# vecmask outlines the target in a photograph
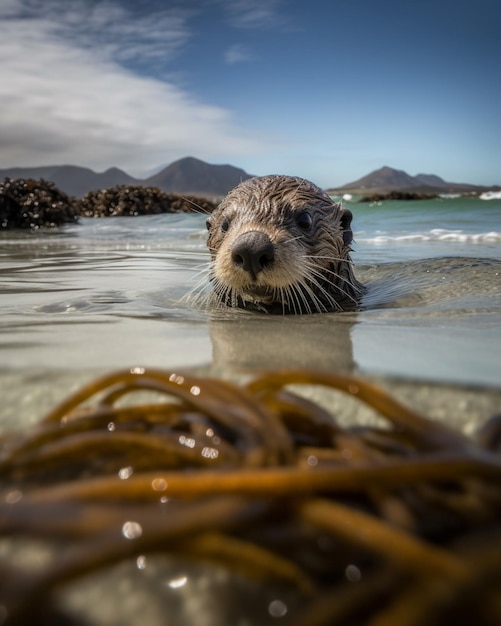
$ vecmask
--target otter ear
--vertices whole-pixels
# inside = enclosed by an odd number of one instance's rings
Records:
[[[342,208],[341,211],[341,216],[340,221],[343,232],[343,240],[345,245],[348,246],[350,245],[353,239],[353,233],[351,229],[351,224],[353,215],[350,210]]]

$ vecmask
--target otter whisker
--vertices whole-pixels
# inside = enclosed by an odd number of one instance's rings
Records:
[[[328,279],[325,275],[314,268],[310,268],[312,282],[314,281],[316,287],[324,293],[326,297],[328,297],[331,304],[336,305],[337,310],[342,310],[342,309],[332,293],[331,295],[323,286],[322,283],[325,282],[354,303],[358,302],[356,298],[348,291],[342,288],[338,283]],[[343,278],[334,272],[326,269],[326,273],[332,274],[346,284]]]
[[[307,312],[311,314],[311,313],[318,312],[319,308],[318,300],[316,296],[308,283],[306,279],[299,282],[298,281],[297,290],[301,296],[302,300],[305,304]]]
[[[329,279],[325,276],[323,272],[327,274],[332,274],[336,278],[356,291],[356,286],[347,279],[332,270],[325,268],[321,273],[315,265],[309,265],[308,269],[311,271],[312,275],[321,280],[326,282],[344,295],[355,303],[358,302],[357,298],[344,289],[337,283]]]
[[[302,301],[307,312],[311,314],[313,311],[310,303],[305,293],[307,289],[307,285],[300,281],[294,290],[300,300]],[[300,306],[300,311],[302,310]]]
[[[334,309],[338,310],[340,309],[339,305],[331,295],[322,285],[319,281],[316,280],[314,276],[309,276],[310,282],[317,288],[321,295],[323,295],[327,301]],[[314,301],[316,305],[318,313],[326,312],[329,310],[320,298],[310,286],[307,286],[310,296]]]
[[[315,266],[307,266],[307,272],[306,281],[311,283],[318,291],[320,295],[323,295],[328,304],[329,304],[336,310],[342,310],[341,306],[332,293],[325,287],[324,283],[338,291],[344,292],[336,283],[329,279],[320,272],[318,270]],[[310,287],[312,294],[321,304],[324,311],[328,310],[320,298],[315,292],[315,290]],[[349,297],[349,294],[344,294],[348,297]]]
[[[287,295],[287,304],[290,310],[292,307],[292,310],[295,315],[298,313],[298,309],[301,310],[301,303],[299,298],[300,294],[298,294],[295,285],[287,285],[286,287],[282,287],[282,289]]]
[[[298,290],[305,305],[306,309],[308,313],[319,312],[319,304],[318,299],[309,285],[308,285],[306,279],[298,283]]]
[[[294,242],[295,241],[301,240],[304,239],[304,235],[297,235],[299,236],[291,237],[289,238],[279,242],[281,244],[286,245]]]
[[[203,207],[192,199],[186,196],[181,195],[178,197],[180,197],[185,201],[189,203],[195,210],[193,212],[204,215],[210,215],[211,211]]]
[[[311,254],[313,255],[308,255],[307,259],[322,260],[326,260],[329,262],[345,263],[353,267],[355,264],[349,256],[341,256],[319,255],[315,255]]]
[[[210,280],[211,273],[210,267],[206,266],[197,272],[194,277],[195,283],[187,293],[181,298],[181,302],[188,302],[193,305],[199,306],[204,303],[204,301],[207,297],[207,291],[210,295],[210,290],[212,290],[212,286]]]

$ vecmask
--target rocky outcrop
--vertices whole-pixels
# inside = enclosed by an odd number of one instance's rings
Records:
[[[73,223],[77,221],[78,217],[77,201],[55,187],[53,183],[44,180],[24,179],[25,178],[15,179],[6,178],[0,185],[0,229],[18,228],[31,229],[37,229],[41,227],[53,227],[68,223]]]
[[[22,228],[34,230],[43,227],[55,227],[64,224],[77,222],[79,217],[108,217],[149,215],[154,214],[188,212],[211,213],[217,205],[207,199],[191,196],[182,196],[174,194],[168,194],[155,187],[144,187],[140,185],[120,185],[107,189],[89,192],[80,200],[69,196],[58,189],[53,183],[44,180],[6,178],[0,185],[0,229]]]
[[[133,216],[182,212],[193,212],[210,213],[215,208],[215,204],[208,200],[196,197],[180,196],[173,194],[168,194],[155,187],[145,187],[138,185],[120,185],[107,189],[88,192],[79,203],[79,214],[85,217],[102,217]]]

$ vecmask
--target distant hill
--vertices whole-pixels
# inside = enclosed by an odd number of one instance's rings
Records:
[[[104,189],[122,184],[133,184],[137,180],[118,168],[111,168],[102,173],[97,173],[88,168],[69,165],[55,166],[20,168],[12,168],[0,170],[0,181],[7,177],[12,178],[24,178],[43,179],[52,182],[62,191],[72,196],[80,197],[91,190]]]
[[[5,178],[23,178],[44,179],[53,183],[62,191],[71,196],[82,197],[88,192],[111,188],[120,185],[139,185],[147,187],[158,187],[162,192],[197,196],[215,200],[222,197],[237,184],[251,176],[242,169],[229,165],[210,164],[193,157],[187,157],[174,162],[155,174],[145,179],[134,178],[119,168],[113,167],[99,174],[88,168],[71,165],[0,169],[0,182]],[[411,191],[425,193],[457,193],[480,192],[488,190],[500,190],[499,186],[488,187],[446,182],[438,176],[431,174],[419,174],[413,177],[404,171],[385,166],[357,180],[337,188],[327,190],[334,195],[346,193],[361,194],[387,193],[391,191]]]
[[[149,187],[156,187],[168,193],[187,194],[208,197],[222,197],[232,188],[241,181],[252,177],[243,170],[229,165],[213,165],[192,157],[187,157],[173,163],[154,175],[146,179],[138,179],[131,176],[119,168],[113,167],[101,173],[97,173],[88,168],[71,165],[0,169],[0,181],[6,178],[29,178],[38,179],[42,178],[53,183],[62,191],[72,196],[81,197],[90,191],[105,189],[119,185],[143,185]]]
[[[385,166],[359,179],[337,188],[329,189],[329,193],[336,194],[348,193],[359,194],[387,193],[391,191],[412,191],[426,193],[462,193],[482,191],[489,189],[498,189],[498,186],[485,187],[461,183],[446,182],[438,176],[431,174],[419,174],[413,177],[404,171]]]
[[[351,183],[349,183],[344,187],[353,187],[362,189],[376,187],[380,187],[394,189],[401,189],[416,186],[416,182],[414,178],[403,171],[394,169],[390,167],[385,166]]]
[[[244,170],[228,165],[213,165],[192,157],[186,157],[171,164],[158,173],[143,181],[145,185],[158,187],[166,192],[210,196],[224,196],[231,189],[239,183],[251,177]]]
[[[421,184],[433,187],[447,187],[448,183],[438,176],[431,174],[419,174],[414,177],[414,180]]]

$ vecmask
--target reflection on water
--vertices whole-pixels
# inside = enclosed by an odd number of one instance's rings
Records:
[[[319,314],[304,316],[269,316],[264,321],[259,313],[239,313],[229,312],[213,316],[210,326],[210,336],[213,348],[213,363],[216,368],[228,371],[247,372],[259,369],[298,367],[352,372],[355,368],[351,331],[356,314],[330,315]]]

